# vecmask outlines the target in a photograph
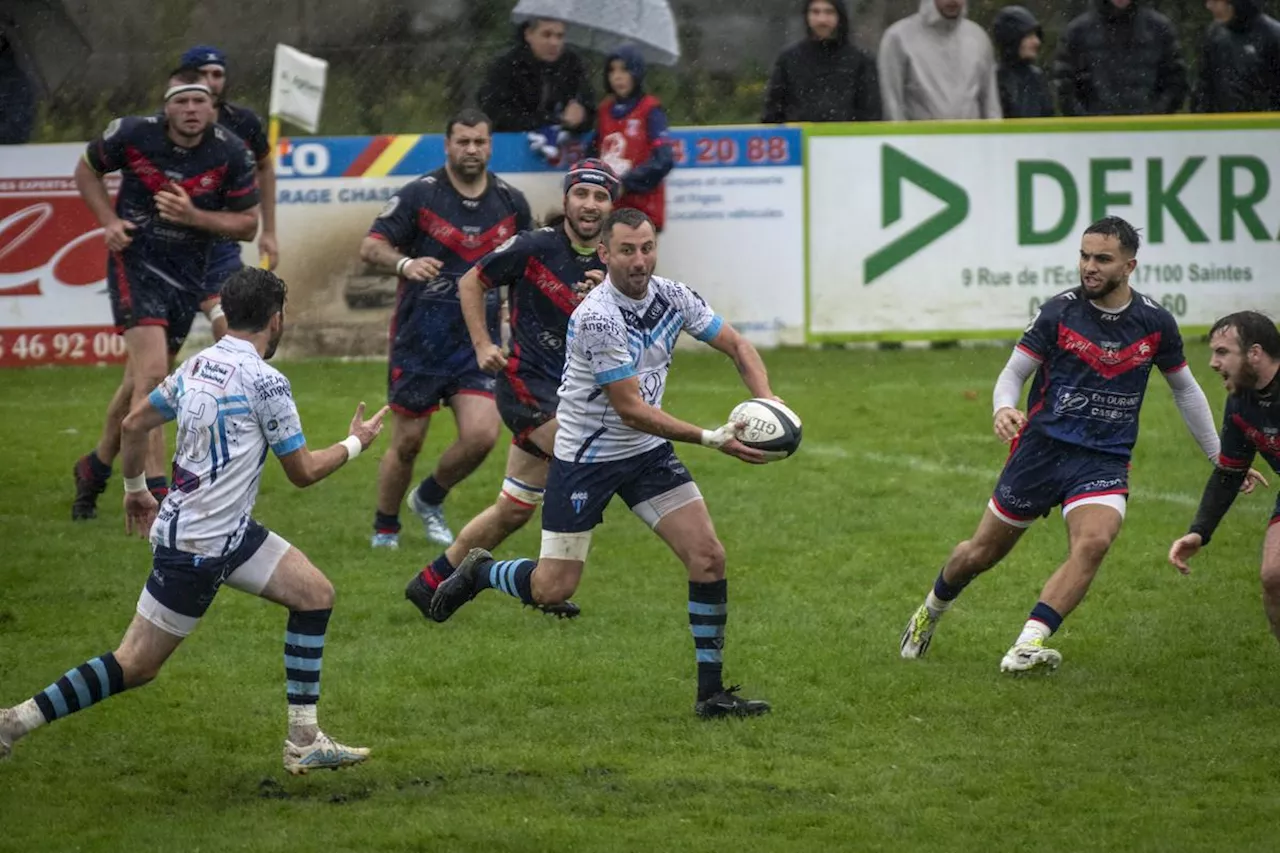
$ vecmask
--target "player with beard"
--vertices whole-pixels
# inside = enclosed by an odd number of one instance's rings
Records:
[[[1217,470],[1211,474],[1189,532],[1174,542],[1169,553],[1169,561],[1185,574],[1190,572],[1188,561],[1206,546],[1250,474],[1250,464],[1259,452],[1272,470],[1280,474],[1280,335],[1273,320],[1256,311],[1242,311],[1220,318],[1210,330],[1211,368],[1221,375],[1228,394],[1220,437],[1221,447]],[[1280,500],[1278,496],[1264,540],[1261,571],[1263,604],[1273,635],[1280,641]]]
[[[283,759],[285,769],[295,775],[322,768],[336,769],[365,761],[369,750],[338,744],[318,729],[317,709],[324,644],[334,600],[334,587],[301,551],[251,518],[267,454],[274,453],[292,484],[303,488],[325,478],[369,447],[380,431],[385,408],[367,421],[360,403],[346,439],[318,451],[308,449],[288,379],[268,363],[284,333],[286,286],[273,272],[249,267],[236,272],[223,286],[223,303],[229,331],[219,342],[186,360],[125,418],[122,457],[126,530],[150,537],[154,561],[127,632],[115,650],[77,666],[15,708],[0,710],[0,759],[8,755],[15,741],[33,730],[154,679],[170,656],[197,626],[223,584],[284,606],[289,610],[284,645],[288,723]],[[174,487],[159,507],[144,483],[143,458],[149,433],[176,419],[178,443],[173,462]]]
[[[1029,324],[996,383],[993,398],[995,433],[1011,445],[1010,454],[979,526],[971,538],[956,545],[925,600],[912,617],[901,638],[901,657],[918,659],[926,653],[939,620],[973,578],[1000,563],[1036,519],[1060,504],[1069,539],[1069,556],[1046,583],[1019,636],[1001,661],[1001,671],[1018,673],[1039,668],[1056,669],[1062,654],[1043,644],[1082,601],[1104,557],[1121,528],[1126,508],[1129,460],[1138,434],[1138,416],[1153,365],[1163,373],[1188,429],[1210,461],[1218,458],[1219,442],[1206,397],[1185,362],[1179,329],[1173,316],[1153,300],[1131,289],[1129,278],[1136,265],[1139,235],[1127,221],[1111,216],[1091,224],[1083,234],[1079,258],[1080,286],[1046,302]],[[1026,414],[1017,407],[1022,387],[1032,373],[1038,374],[1028,396]]]
[[[251,156],[240,139],[216,123],[213,97],[198,71],[182,68],[170,75],[162,114],[115,119],[89,146],[74,172],[78,191],[103,228],[109,253],[107,277],[114,322],[125,338],[128,354],[124,377],[110,405],[98,446],[74,465],[76,495],[72,509],[72,520],[95,518],[97,497],[105,489],[120,442],[120,422],[169,372],[173,356],[181,349],[203,297],[211,247],[219,240],[253,239],[258,223],[258,190]],[[166,491],[164,437],[156,431],[148,458],[149,486],[159,499]],[[120,170],[122,179],[114,207],[104,182],[104,174]]]
[[[558,225],[520,234],[490,253],[462,278],[459,287],[462,309],[475,349],[476,361],[483,370],[498,373],[497,402],[500,414],[513,435],[503,484],[496,502],[466,525],[451,546],[411,580],[404,594],[426,617],[436,586],[451,574],[472,548],[493,549],[528,522],[543,499],[558,423],[555,419],[570,315],[589,289],[603,280],[605,266],[597,251],[602,227],[622,189],[617,174],[601,160],[589,159],[576,163],[564,177],[564,220]],[[485,291],[507,286],[512,342],[509,358],[486,334]],[[578,607],[569,601],[538,608],[568,618],[578,615]]]
[[[441,509],[448,492],[479,466],[497,441],[501,421],[494,400],[495,377],[478,366],[459,300],[458,282],[478,260],[532,224],[529,206],[523,195],[487,170],[491,149],[491,120],[478,110],[464,109],[447,122],[445,137],[445,166],[407,184],[383,208],[360,247],[363,261],[400,277],[392,323],[388,400],[393,413],[391,445],[380,462],[372,547],[398,547],[399,507],[412,478],[414,463],[425,438],[431,416],[443,402],[453,410],[458,436],[439,458],[434,472],[409,494],[409,507],[423,520],[428,539],[446,547],[454,541]],[[497,343],[499,304],[497,291],[490,293],[486,315],[489,340]]]

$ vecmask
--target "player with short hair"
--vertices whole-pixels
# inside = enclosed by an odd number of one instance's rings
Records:
[[[114,321],[126,342],[128,353],[124,377],[111,402],[98,446],[75,464],[76,497],[72,509],[72,520],[96,518],[96,498],[105,488],[119,444],[119,423],[167,374],[205,297],[204,284],[211,248],[218,239],[251,239],[257,230],[258,190],[251,156],[240,139],[216,123],[214,100],[198,71],[180,69],[169,76],[163,114],[120,118],[111,122],[101,136],[89,144],[75,171],[76,188],[104,229],[109,254],[107,276]],[[163,433],[156,432],[148,461],[149,487],[161,498],[166,490]],[[104,174],[120,170],[122,178],[114,208],[104,181]]]
[[[1019,636],[1002,659],[1001,670],[1014,673],[1059,666],[1061,653],[1043,644],[1083,599],[1107,551],[1121,529],[1127,502],[1129,461],[1138,433],[1138,416],[1152,366],[1164,375],[1188,429],[1209,459],[1217,459],[1219,444],[1206,397],[1186,364],[1176,319],[1154,300],[1131,289],[1129,277],[1135,267],[1140,238],[1133,226],[1118,217],[1105,217],[1084,230],[1079,257],[1080,286],[1046,301],[1031,321],[997,381],[993,395],[994,431],[1012,446],[1010,454],[976,533],[955,547],[923,603],[910,620],[901,638],[901,656],[918,659],[926,653],[939,620],[970,581],[1003,560],[1035,520],[1060,504],[1069,539],[1069,556],[1046,583]],[[1026,415],[1017,407],[1023,384],[1034,372],[1038,378],[1029,392]]]
[[[477,263],[458,283],[462,309],[474,346],[477,363],[486,371],[498,372],[496,405],[512,436],[503,486],[495,502],[465,526],[451,546],[411,580],[404,594],[426,617],[436,586],[451,574],[473,546],[491,550],[527,523],[542,502],[557,428],[558,388],[563,371],[569,318],[586,291],[603,280],[605,266],[597,252],[602,226],[622,188],[616,173],[602,161],[589,159],[578,162],[564,175],[564,222],[513,237]],[[512,342],[510,358],[489,339],[486,327],[484,291],[507,287]],[[578,616],[578,608],[571,601],[541,608],[562,617]]]
[[[318,452],[308,449],[287,378],[267,364],[283,336],[286,287],[278,277],[264,269],[244,268],[226,281],[222,302],[229,329],[226,337],[186,361],[133,409],[125,421],[122,456],[127,530],[151,537],[153,566],[137,605],[137,612],[117,649],[74,668],[20,706],[0,711],[0,758],[10,753],[14,742],[36,728],[154,679],[167,659],[196,627],[223,583],[289,608],[284,650],[289,722],[283,755],[284,768],[293,774],[360,763],[369,750],[342,746],[319,730],[316,716],[323,650],[335,592],[329,580],[295,547],[251,518],[267,453],[274,452],[292,483],[302,488],[327,477],[370,445],[380,431],[385,408],[367,421],[360,403],[346,439]],[[159,507],[144,484],[143,459],[149,433],[176,418],[179,438],[173,462],[174,487]]]
[[[722,682],[722,661],[727,613],[726,555],[695,481],[672,449],[672,440],[705,445],[750,463],[764,463],[763,453],[736,440],[740,425],[731,423],[707,431],[665,412],[661,406],[676,340],[682,330],[731,357],[752,397],[774,398],[758,351],[686,284],[652,275],[657,261],[657,235],[650,218],[636,209],[619,209],[605,221],[599,251],[609,271],[603,283],[589,293],[570,318],[555,445],[545,492],[541,558],[495,561],[485,549],[472,549],[453,575],[439,584],[430,606],[430,617],[441,623],[481,591],[494,587],[528,604],[552,605],[565,602],[578,586],[594,528],[602,521],[605,508],[615,493],[668,544],[685,565],[689,580],[689,619],[698,661],[696,713],[702,717],[751,716],[768,712],[768,702],[743,698]]]
[[[1252,461],[1259,452],[1272,470],[1280,474],[1280,333],[1272,319],[1254,310],[1229,314],[1216,321],[1210,331],[1210,365],[1223,379],[1228,394],[1220,433],[1221,449],[1216,470],[1210,476],[1188,533],[1172,543],[1168,560],[1186,575],[1190,572],[1188,561],[1207,545],[1238,494],[1247,483]],[[1264,540],[1260,574],[1264,607],[1273,635],[1280,641],[1280,499],[1279,495]]]
[[[244,142],[253,155],[260,196],[261,229],[258,235],[258,247],[260,256],[272,271],[278,266],[279,254],[276,227],[276,181],[273,158],[268,135],[259,116],[250,108],[230,102],[226,99],[228,84],[228,61],[225,52],[214,46],[198,45],[190,48],[181,55],[180,66],[198,71],[214,97],[218,123],[230,130]],[[240,247],[236,241],[223,239],[214,244],[206,277],[206,293],[208,298],[217,297],[223,281],[242,266]]]
[[[446,165],[405,185],[383,208],[360,247],[363,261],[400,277],[392,326],[387,397],[392,411],[392,442],[380,462],[372,547],[398,547],[399,508],[412,479],[414,463],[427,433],[430,418],[442,402],[452,408],[459,435],[438,460],[435,471],[409,494],[409,506],[423,521],[428,539],[446,547],[454,540],[441,509],[448,492],[481,464],[496,442],[501,421],[494,402],[494,377],[478,367],[459,301],[458,281],[483,256],[533,224],[525,196],[487,170],[491,152],[491,120],[480,111],[466,108],[448,120],[445,137]],[[498,303],[496,291],[488,303],[488,335],[498,341]]]

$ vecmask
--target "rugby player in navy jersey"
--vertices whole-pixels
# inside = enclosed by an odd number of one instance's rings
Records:
[[[1242,311],[1220,318],[1210,330],[1211,367],[1222,377],[1228,394],[1220,436],[1221,448],[1217,470],[1211,474],[1189,532],[1174,542],[1169,553],[1169,561],[1185,574],[1190,572],[1188,561],[1207,545],[1249,475],[1251,462],[1259,452],[1272,470],[1280,474],[1280,335],[1273,320],[1255,311]],[[1279,496],[1264,539],[1261,575],[1264,608],[1273,634],[1280,641],[1280,500]]]
[[[605,266],[597,252],[601,228],[621,190],[621,180],[604,161],[590,159],[577,162],[564,177],[564,221],[558,225],[522,233],[488,254],[458,284],[463,314],[473,341],[476,361],[484,370],[497,373],[497,403],[502,419],[513,434],[503,484],[495,503],[467,524],[452,545],[411,580],[404,594],[426,617],[436,586],[450,575],[473,547],[491,550],[528,522],[543,499],[557,428],[558,390],[564,367],[569,318],[586,291],[603,280]],[[507,286],[512,342],[509,358],[486,334],[485,291]],[[578,615],[578,606],[568,601],[539,608],[565,618]]]
[[[1180,332],[1173,316],[1153,300],[1131,289],[1128,279],[1136,265],[1139,235],[1132,225],[1116,216],[1090,224],[1082,238],[1079,259],[1080,286],[1046,302],[1030,323],[997,381],[993,396],[995,433],[1013,446],[976,533],[955,547],[925,600],[912,617],[901,638],[901,657],[918,659],[928,651],[937,623],[968,583],[1003,559],[1033,522],[1060,504],[1068,533],[1069,555],[1044,587],[1021,632],[1002,660],[1000,670],[1011,673],[1059,666],[1062,654],[1044,644],[1082,599],[1123,522],[1127,500],[1129,460],[1138,434],[1138,417],[1151,369],[1156,366],[1166,378],[1185,423],[1207,458],[1217,461],[1220,446],[1207,400],[1185,362]],[[1025,415],[1018,407],[1022,386],[1035,373]]]
[[[409,494],[409,507],[422,519],[429,539],[446,547],[454,540],[441,509],[449,490],[478,467],[496,443],[501,421],[494,401],[494,376],[478,367],[459,301],[458,280],[481,258],[533,223],[525,196],[487,170],[491,152],[491,120],[478,110],[465,109],[449,120],[445,135],[446,165],[405,185],[384,207],[360,247],[363,261],[399,276],[399,283],[391,330],[388,401],[393,413],[391,445],[380,462],[372,547],[398,547],[399,507],[412,478],[414,464],[427,432],[430,417],[443,402],[452,409],[459,437],[442,454],[433,473]],[[490,340],[498,341],[498,299],[495,291],[488,303],[487,321]]]
[[[276,180],[268,136],[260,118],[251,109],[226,101],[227,79],[227,58],[224,52],[214,46],[200,45],[189,49],[181,56],[181,66],[199,71],[214,97],[218,112],[218,122],[243,140],[254,158],[260,198],[261,229],[258,235],[259,258],[265,259],[268,269],[275,270],[279,261],[276,227]],[[206,281],[207,290],[211,297],[216,296],[227,277],[241,266],[240,246],[234,241],[224,240],[215,245]]]
[[[96,517],[96,498],[105,489],[119,445],[120,422],[168,373],[172,358],[182,346],[201,303],[210,252],[217,239],[252,239],[258,227],[258,192],[252,157],[240,139],[216,123],[213,97],[198,71],[183,68],[170,75],[163,114],[120,118],[111,122],[101,136],[89,144],[75,171],[75,181],[82,198],[103,227],[109,252],[107,276],[114,322],[125,338],[128,353],[124,377],[111,403],[98,447],[75,463],[76,496],[72,510],[72,520]],[[147,465],[149,487],[159,499],[166,493],[164,437],[160,430],[153,433]],[[123,174],[114,208],[103,175],[116,170]]]

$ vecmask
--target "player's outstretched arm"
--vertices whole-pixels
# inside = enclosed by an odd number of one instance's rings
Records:
[[[1188,574],[1190,570],[1187,561],[1209,542],[1217,527],[1232,505],[1249,473],[1245,468],[1223,468],[1219,467],[1209,476],[1198,509],[1187,534],[1176,540],[1170,548],[1169,561],[1183,573]]]
[[[125,490],[124,501],[126,532],[146,538],[158,509],[158,503],[147,487],[144,468],[150,433],[174,417],[174,412],[162,398],[158,407],[155,402],[158,388],[148,400],[141,402],[128,414],[122,423],[121,448],[121,465]]]
[[[766,368],[756,348],[736,331],[729,323],[724,322],[714,337],[707,341],[710,346],[727,355],[732,359],[748,391],[755,397],[777,399],[771,390]]]
[[[386,405],[371,418],[364,420],[365,404],[360,402],[350,426],[350,433],[347,438],[325,449],[313,452],[304,444],[279,459],[289,481],[299,488],[305,488],[327,477],[348,461],[355,458],[372,444],[382,429],[384,417],[388,410]]]
[[[762,451],[747,447],[736,439],[738,425],[727,424],[715,430],[707,430],[679,419],[645,401],[641,395],[638,377],[630,376],[602,386],[611,406],[627,427],[670,440],[709,446],[753,464],[762,464],[767,461]]]

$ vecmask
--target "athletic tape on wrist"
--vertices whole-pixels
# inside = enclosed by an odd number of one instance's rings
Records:
[[[396,267],[396,274],[399,276],[403,276],[404,269],[413,259],[408,257],[404,257],[397,262]]]
[[[344,439],[339,443],[346,449],[348,456],[348,461],[352,461],[359,456],[363,448],[361,440],[356,435],[350,435]]]
[[[123,477],[124,489],[126,493],[137,493],[149,491],[146,484],[146,477],[145,472],[134,477]]]

